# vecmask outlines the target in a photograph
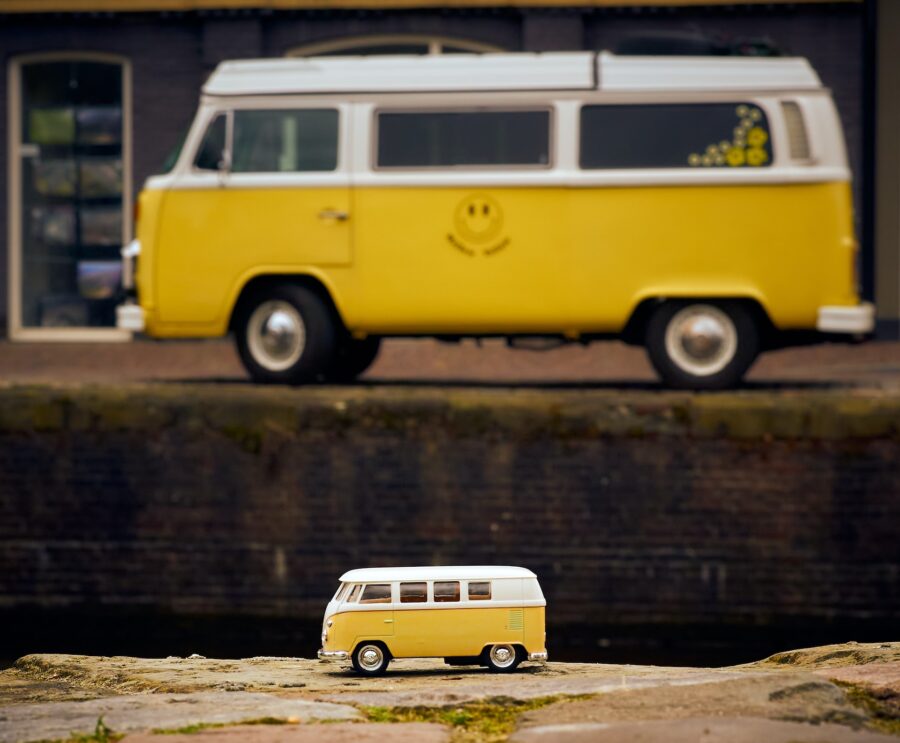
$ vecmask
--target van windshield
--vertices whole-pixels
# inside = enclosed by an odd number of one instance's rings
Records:
[[[173,169],[179,158],[188,134],[188,129],[184,129],[182,133],[179,137],[175,146],[168,154],[161,167],[158,174],[163,175],[168,174]]]

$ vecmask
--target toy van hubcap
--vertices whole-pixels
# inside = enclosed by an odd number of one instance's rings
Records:
[[[502,668],[509,667],[514,662],[516,657],[514,647],[507,645],[494,645],[490,652],[490,656],[493,663],[498,667]]]
[[[367,646],[359,653],[359,664],[365,669],[370,671],[378,669],[382,665],[383,659],[383,652],[376,646]]]
[[[737,331],[733,321],[725,312],[716,306],[699,304],[687,306],[680,310],[672,317],[666,330],[665,339],[666,351],[674,363],[684,371],[697,376],[708,376],[718,373],[730,363],[736,354],[738,342]]]

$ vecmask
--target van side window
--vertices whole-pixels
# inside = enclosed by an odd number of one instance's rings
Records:
[[[360,604],[391,603],[391,588],[390,584],[369,584],[364,589],[360,600]]]
[[[427,584],[424,582],[411,582],[405,583],[401,582],[399,585],[400,589],[400,603],[423,603],[427,601]]]
[[[546,110],[522,111],[383,112],[378,114],[377,166],[381,168],[471,166],[545,166],[549,164],[550,140],[550,112]]]
[[[341,583],[338,588],[334,597],[333,600],[337,601],[341,599],[347,588],[348,584]]]
[[[237,110],[234,115],[234,137],[232,163],[232,173],[307,172],[334,171],[337,165],[338,129],[338,111],[330,109],[300,109],[296,110]]]
[[[194,164],[197,169],[206,170],[218,170],[226,144],[226,114],[219,114],[208,127],[197,153]]]
[[[360,591],[361,586],[358,584],[354,585],[347,599],[347,603],[352,603],[356,601]]]
[[[581,108],[580,125],[580,164],[583,169],[649,168],[727,168],[771,166],[773,153],[768,120],[763,110],[754,103],[730,103],[609,105],[587,105]]]
[[[479,600],[489,600],[491,597],[491,582],[470,582],[468,585],[468,597],[470,601]]]
[[[451,581],[437,582],[434,583],[434,602],[460,602],[460,583],[457,581]]]

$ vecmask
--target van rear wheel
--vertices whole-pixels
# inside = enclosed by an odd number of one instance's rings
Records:
[[[296,384],[313,381],[327,369],[334,354],[335,336],[335,324],[325,304],[315,293],[304,287],[285,284],[254,295],[241,303],[235,328],[238,352],[245,367],[254,381],[267,383]]]
[[[522,659],[522,654],[516,646],[508,644],[496,644],[485,649],[485,664],[491,672],[506,673],[514,671]]]
[[[367,676],[373,676],[382,675],[386,670],[389,664],[390,658],[386,649],[381,643],[365,642],[359,644],[352,654],[351,662],[357,673]]]
[[[646,348],[652,364],[666,385],[684,389],[720,389],[736,386],[759,353],[759,331],[754,317],[743,304],[735,302],[680,301],[664,303],[651,317],[646,331]]]
[[[325,375],[326,381],[338,383],[349,383],[365,372],[374,362],[379,352],[381,342],[380,338],[370,337],[363,339],[355,339],[348,336],[337,343],[337,347],[331,364]]]

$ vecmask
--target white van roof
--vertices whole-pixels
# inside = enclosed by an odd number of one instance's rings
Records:
[[[339,578],[343,582],[365,583],[374,582],[445,580],[481,580],[515,578],[537,578],[533,572],[522,567],[508,566],[477,565],[479,566],[435,566],[367,568],[348,571]]]
[[[808,90],[822,88],[819,78],[804,58],[618,56],[605,52],[564,52],[557,53],[468,54],[294,58],[228,61],[220,64],[203,87],[203,93],[210,96],[392,92],[575,90],[628,91],[733,90]]]

